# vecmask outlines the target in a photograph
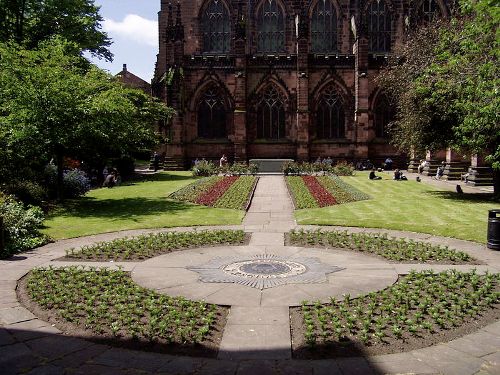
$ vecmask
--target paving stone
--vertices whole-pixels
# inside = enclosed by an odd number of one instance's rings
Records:
[[[281,361],[278,369],[277,374],[284,375],[313,375],[313,367],[310,361]]]
[[[168,362],[171,358],[158,353],[152,353],[113,348],[106,351],[93,359],[93,363],[110,367],[125,368],[137,369],[152,372],[157,371]]]
[[[81,339],[56,335],[40,338],[26,342],[26,345],[31,349],[34,354],[45,358],[50,361],[63,357],[69,354],[83,349],[94,344]]]
[[[483,360],[489,363],[500,366],[500,348],[498,348],[498,350],[494,353],[482,357]]]
[[[484,331],[480,331],[452,341],[446,344],[450,347],[454,349],[468,354],[472,356],[481,357],[495,352],[500,350],[500,337]]]
[[[236,375],[275,375],[277,372],[277,364],[275,361],[265,360],[248,360],[246,361],[240,361],[239,364]]]
[[[65,370],[67,374],[76,375],[125,375],[138,374],[137,370],[123,369],[114,368],[100,365],[87,364],[73,368],[69,368]]]
[[[37,367],[28,372],[27,375],[55,375],[64,374],[65,370],[62,368],[57,366],[51,365],[46,365],[38,367]]]
[[[18,344],[9,345],[0,347],[0,374],[4,375],[11,374],[16,374],[20,372],[25,372],[34,367],[41,365],[41,360],[33,354],[29,348],[25,344],[17,343]]]
[[[261,307],[231,307],[230,313],[228,319],[227,325],[239,324],[254,325],[266,325],[281,324],[289,319],[289,307],[271,307],[267,308]]]
[[[474,357],[458,351],[444,344],[440,344],[432,347],[416,350],[412,352],[412,355],[419,360],[436,369],[440,373],[454,375],[466,375],[474,373],[480,370],[484,360]]]
[[[377,375],[377,372],[373,370],[369,363],[365,358],[361,357],[354,357],[350,358],[341,358],[337,359],[337,364],[342,374],[357,375]]]
[[[29,311],[23,307],[16,307],[12,308],[6,308],[0,309],[0,323],[6,324],[10,324],[17,323],[29,320],[36,319],[36,316]]]
[[[75,352],[70,353],[62,358],[54,360],[52,363],[54,365],[65,368],[74,367],[82,365],[87,362],[92,361],[96,357],[100,355],[110,349],[109,347],[102,345],[94,345]]]
[[[25,341],[56,334],[60,333],[60,330],[50,325],[50,324],[39,319],[34,319],[26,321],[12,324],[6,327],[11,334],[19,341]]]
[[[197,373],[200,368],[205,364],[206,360],[195,358],[183,357],[179,357],[173,359],[167,363],[157,370],[157,373],[161,374],[176,375],[184,375],[193,374]]]
[[[254,233],[251,238],[250,243],[250,245],[265,246],[284,246],[284,238],[282,234],[274,233],[264,233],[258,232],[260,233]]]
[[[232,375],[236,374],[238,363],[234,361],[214,360],[207,360],[204,365],[200,368],[199,373],[205,375]]]
[[[290,339],[290,330],[288,324],[272,325],[232,325],[226,326],[223,338],[220,346],[218,358],[223,359],[287,359],[291,358]]]
[[[313,374],[316,375],[342,375],[342,373],[338,365],[337,361],[336,361],[332,359],[327,359],[325,360],[317,360],[311,361],[311,362],[313,369]]]
[[[16,341],[15,339],[5,328],[1,327],[0,328],[0,346],[10,345],[15,343]]]
[[[397,354],[386,355],[367,358],[368,361],[373,370],[378,374],[396,374],[407,373],[430,374],[436,374],[438,370],[426,364],[424,360],[417,359],[408,353],[399,353]]]

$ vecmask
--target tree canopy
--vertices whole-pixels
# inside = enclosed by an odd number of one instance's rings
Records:
[[[108,47],[112,44],[106,33],[101,30],[101,23],[103,19],[99,13],[99,7],[95,5],[94,0],[0,0],[0,42],[14,41],[28,49],[36,48],[40,42],[47,40],[55,36],[60,36],[76,44],[81,51],[87,51],[94,55],[111,61],[113,56]]]
[[[68,156],[81,160],[104,159],[108,156],[153,148],[158,140],[155,130],[156,121],[165,119],[171,114],[171,110],[142,91],[126,88],[113,77],[92,65],[74,52],[79,46],[59,39],[43,42],[37,50],[24,50],[15,45],[0,44],[0,141],[3,149],[0,156],[7,163],[3,166],[12,166],[24,163],[45,164],[52,158],[56,160],[62,177],[62,158]]]
[[[406,151],[414,150],[422,152],[426,150],[436,150],[450,147],[464,153],[483,154],[496,170],[500,170],[500,97],[499,93],[500,73],[499,57],[500,53],[500,9],[495,0],[459,0],[455,15],[449,20],[444,20],[420,27],[396,53],[386,70],[379,75],[378,82],[393,97],[398,110],[397,118],[393,125],[394,144]]]

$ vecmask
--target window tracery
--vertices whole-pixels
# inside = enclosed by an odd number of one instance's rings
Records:
[[[260,101],[257,105],[257,139],[280,139],[285,138],[285,101],[282,95],[275,86],[269,86],[264,92]]]
[[[258,11],[257,18],[257,52],[280,52],[285,50],[285,21],[283,12],[276,0],[263,0],[262,4]]]
[[[202,97],[198,109],[198,137],[210,139],[220,138],[224,138],[227,136],[226,125],[227,113],[220,91],[213,87],[207,90]]]
[[[337,49],[337,16],[335,8],[331,0],[319,0],[316,4],[313,10],[311,20],[311,43],[312,51],[316,53],[320,53],[335,52]]]
[[[370,3],[368,14],[368,24],[369,46],[369,52],[389,52],[391,45],[391,18],[387,8],[383,0],[375,0]]]
[[[203,38],[203,52],[220,53],[226,53],[230,51],[231,29],[230,15],[228,10],[222,0],[212,0],[203,12],[201,21]]]
[[[332,139],[345,138],[345,113],[342,101],[336,89],[332,85],[322,93],[318,103],[316,118],[316,135],[318,139]]]

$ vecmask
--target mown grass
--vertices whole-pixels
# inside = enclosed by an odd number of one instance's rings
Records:
[[[190,172],[165,172],[153,176],[145,181],[127,184],[110,189],[105,188],[93,190],[84,197],[68,201],[52,212],[44,223],[45,227],[43,232],[55,239],[71,238],[89,235],[123,230],[153,228],[188,226],[240,224],[244,215],[244,211],[206,207],[167,199],[168,195],[186,185],[195,181]]]
[[[439,190],[427,184],[414,181],[393,181],[390,175],[385,173],[382,180],[372,181],[368,179],[368,173],[363,172],[351,177],[342,177],[343,180],[373,198],[369,200],[322,208],[299,210],[295,213],[298,223],[304,225],[332,225],[380,228],[419,232],[474,241],[482,243],[486,242],[487,223],[488,209],[500,208],[500,202],[492,200],[491,195],[485,194],[465,194],[459,195],[454,192]]]

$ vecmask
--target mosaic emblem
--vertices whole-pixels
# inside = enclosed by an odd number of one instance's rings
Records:
[[[208,283],[235,283],[261,289],[271,288],[279,285],[303,283],[307,284],[312,283],[319,283],[326,282],[326,275],[344,269],[334,266],[328,265],[323,263],[317,258],[290,258],[280,257],[270,254],[261,254],[249,258],[248,256],[218,257],[201,266],[186,267],[191,270],[200,274],[200,281]]]

